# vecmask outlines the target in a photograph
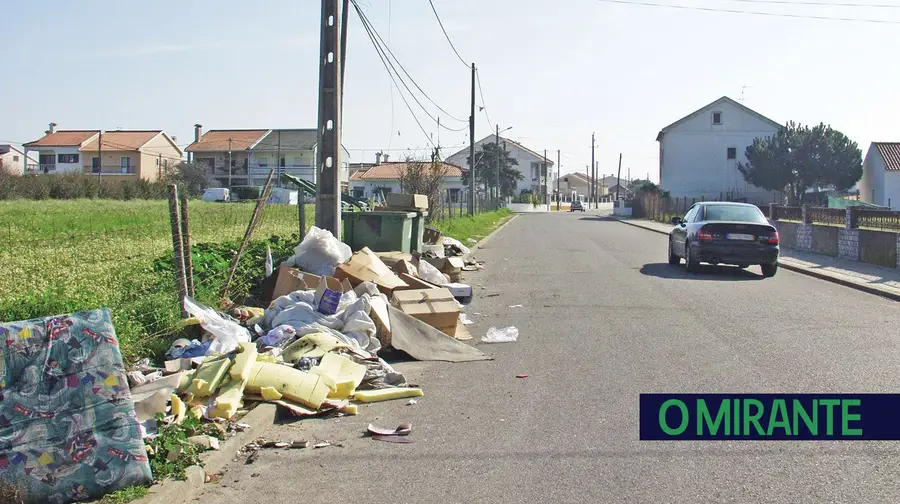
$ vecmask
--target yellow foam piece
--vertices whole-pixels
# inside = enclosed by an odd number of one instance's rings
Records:
[[[190,412],[195,418],[199,419],[203,418],[207,410],[207,406],[203,405],[198,405],[191,407]]]
[[[335,389],[329,393],[328,398],[335,399],[346,399],[352,396],[354,393],[357,385],[352,380],[350,381],[337,382]]]
[[[284,365],[256,362],[252,368],[246,390],[251,393],[261,393],[262,387],[271,387],[288,399],[318,410],[330,390],[325,380],[320,375],[308,373]]]
[[[366,370],[365,366],[355,363],[351,359],[335,353],[327,353],[322,358],[319,364],[310,369],[310,373],[318,374],[328,379],[326,383],[331,390],[330,397],[341,398],[349,397],[362,381],[365,375]]]
[[[214,401],[213,408],[209,410],[208,414],[209,418],[220,418],[229,419],[243,406],[242,399],[246,382],[232,379],[223,386]]]
[[[240,345],[240,352],[235,355],[233,364],[229,371],[230,377],[234,380],[239,380],[245,382],[249,379],[249,375],[253,364],[256,360],[258,354],[257,349],[255,344],[243,341]]]
[[[348,415],[352,415],[353,416],[358,415],[358,411],[359,407],[357,404],[349,404],[345,406],[339,410]]]
[[[273,387],[261,387],[260,391],[263,398],[268,401],[272,401],[281,399],[284,396]]]
[[[189,372],[181,372],[179,380],[179,384],[177,390],[178,392],[183,393],[191,386],[194,373],[194,370]]]
[[[361,390],[355,392],[354,397],[358,401],[366,403],[414,397],[420,397],[424,395],[422,389],[416,388],[385,388],[387,389],[369,390]]]
[[[258,354],[255,361],[260,362],[279,363],[283,362],[283,358],[281,355],[275,356],[268,354]]]
[[[286,362],[297,362],[303,357],[317,358],[322,357],[328,352],[341,348],[348,348],[348,345],[342,342],[336,337],[328,333],[314,333],[303,336],[286,347],[282,353],[283,357]]]
[[[227,358],[207,359],[194,373],[191,384],[187,392],[197,397],[207,397],[213,394],[223,382],[231,365],[231,360]]]
[[[173,393],[170,398],[171,404],[171,412],[175,417],[175,423],[180,425],[183,421],[185,416],[186,408],[185,404],[178,395]]]

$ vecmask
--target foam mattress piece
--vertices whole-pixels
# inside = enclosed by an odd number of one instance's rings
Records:
[[[92,311],[0,324],[0,479],[17,487],[26,497],[26,501],[57,504],[96,499],[115,490],[152,481],[151,472],[110,313],[106,308]]]

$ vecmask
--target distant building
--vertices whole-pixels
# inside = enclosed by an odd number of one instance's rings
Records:
[[[889,207],[893,210],[900,209],[900,142],[873,142],[870,146],[863,163],[863,175],[857,186],[859,190],[859,197],[861,201],[880,206]]]
[[[24,149],[10,144],[0,144],[0,163],[4,172],[15,175],[21,175],[29,171],[33,172],[37,169],[38,161],[36,156],[30,155],[26,158]]]
[[[547,183],[552,179],[551,173],[554,165],[553,161],[519,143],[501,136],[499,140],[500,146],[508,151],[511,157],[517,160],[518,164],[512,167],[517,170],[524,176],[523,180],[517,182],[517,195],[529,191],[535,194],[550,194],[556,189]],[[444,160],[448,163],[468,169],[469,148],[466,148],[448,157]],[[476,156],[478,156],[482,145],[495,143],[496,139],[495,135],[490,135],[475,143]],[[542,172],[545,166],[546,172]]]
[[[383,162],[368,168],[358,170],[351,175],[349,185],[349,194],[356,198],[372,198],[381,193],[384,194],[401,192],[400,181],[401,175],[405,173],[409,166],[408,162]],[[462,182],[463,171],[460,167],[443,161],[440,166],[445,172],[442,188],[442,199],[448,199],[452,203],[461,202],[466,189]]]
[[[738,163],[746,163],[745,151],[755,138],[772,136],[780,128],[780,124],[727,97],[722,97],[663,128],[655,139],[659,142],[659,178],[661,188],[670,193],[672,197],[684,197],[709,200],[730,196],[734,199],[745,198],[750,202],[775,202],[775,193],[748,183],[738,169]]]

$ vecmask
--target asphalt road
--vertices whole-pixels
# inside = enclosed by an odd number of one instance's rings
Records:
[[[232,464],[219,485],[208,485],[199,500],[216,504],[263,502],[270,504],[335,501],[383,503],[406,502],[785,502],[900,502],[900,444],[885,442],[648,442],[638,440],[638,395],[643,392],[896,392],[900,387],[898,303],[784,270],[771,279],[762,279],[757,269],[707,268],[697,277],[666,264],[666,236],[587,214],[520,215],[487,243],[477,256],[488,263],[484,271],[468,275],[478,298],[466,310],[478,323],[470,327],[477,340],[491,325],[519,327],[518,343],[480,346],[497,358],[491,362],[456,364],[407,362],[396,366],[424,387],[426,396],[410,407],[402,400],[363,407],[359,416],[334,420],[309,420],[276,426],[266,435],[272,439],[339,440],[344,446],[290,451],[264,451],[254,465]],[[413,445],[394,445],[361,437],[368,422],[389,426],[411,422]]]

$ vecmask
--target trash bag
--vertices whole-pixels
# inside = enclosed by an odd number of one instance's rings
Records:
[[[197,318],[204,330],[212,335],[212,340],[208,348],[208,354],[222,354],[232,352],[238,348],[239,342],[251,342],[251,336],[248,330],[233,321],[226,319],[214,310],[198,303],[187,295],[184,299],[184,308],[190,316]]]
[[[272,257],[271,250],[269,245],[267,245],[266,250],[265,270],[267,278],[271,276],[274,270],[273,258]]]
[[[466,255],[470,254],[471,250],[459,241],[451,237],[444,236],[443,239],[443,245],[448,246],[446,245],[457,247],[462,254],[462,255]]]
[[[422,244],[422,254],[427,257],[433,256],[435,258],[445,258],[445,252],[444,245],[440,244]]]
[[[486,336],[482,337],[482,342],[489,343],[500,343],[513,342],[517,341],[519,332],[517,328],[513,326],[500,329],[493,327],[489,328]]]
[[[418,276],[426,281],[436,285],[444,285],[448,283],[446,277],[434,266],[426,261],[419,261],[418,268]]]
[[[347,262],[352,256],[351,248],[334,237],[330,231],[313,226],[309,230],[303,240],[295,249],[295,254],[283,263],[290,266],[295,266],[304,271],[318,275],[333,276],[337,265]]]

